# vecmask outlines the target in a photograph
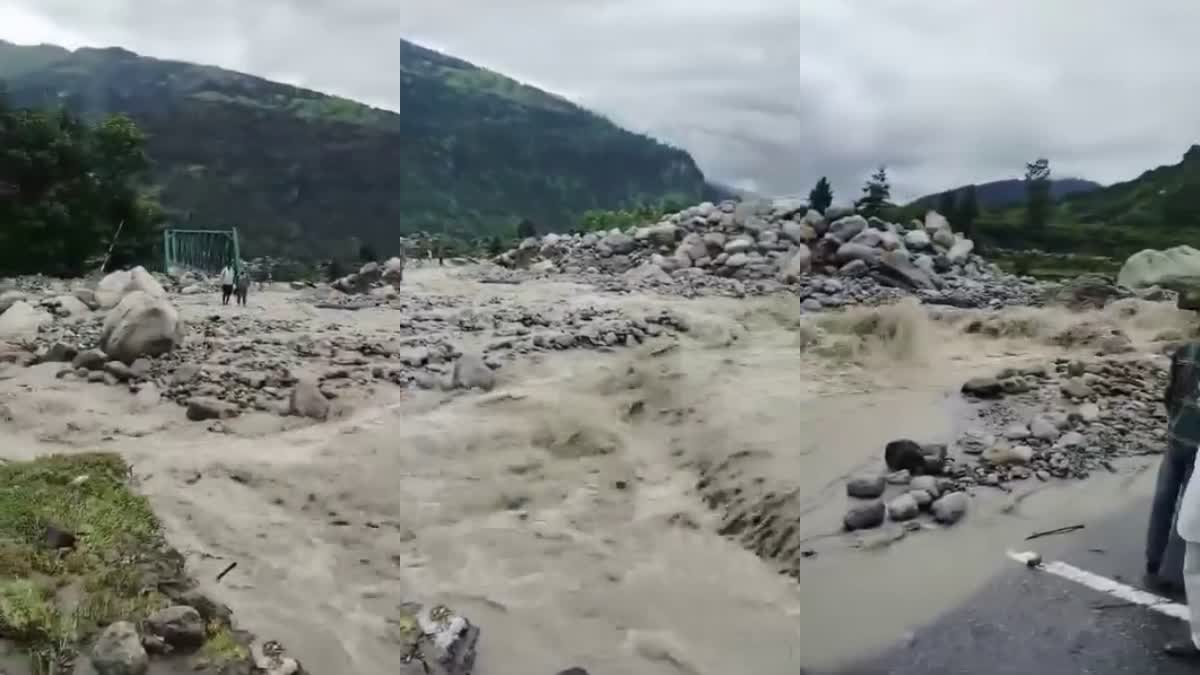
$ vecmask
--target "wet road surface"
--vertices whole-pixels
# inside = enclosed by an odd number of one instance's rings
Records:
[[[963,606],[915,632],[904,643],[862,663],[840,671],[838,675],[1026,675],[1038,674],[1161,675],[1200,673],[1200,663],[1181,663],[1160,653],[1164,643],[1187,635],[1187,623],[1162,612],[1095,590],[1082,583],[1011,561],[1011,568],[1002,573]],[[1060,561],[1090,573],[1139,588],[1141,577],[1144,535],[1149,504],[1147,499],[1100,523],[1087,523],[1083,530],[1016,544],[1013,550],[1038,551],[1045,561]]]

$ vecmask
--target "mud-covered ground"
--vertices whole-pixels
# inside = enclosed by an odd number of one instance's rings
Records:
[[[599,673],[787,673],[829,667],[890,643],[968,596],[1004,562],[1003,549],[1033,531],[1096,518],[1146,493],[1160,435],[1156,398],[1167,345],[1190,332],[1189,316],[1166,304],[1124,299],[1100,311],[1073,313],[1063,309],[931,310],[913,303],[806,314],[793,296],[685,299],[639,293],[610,294],[566,279],[488,285],[469,269],[412,270],[397,297],[357,309],[331,309],[323,292],[276,287],[251,294],[248,308],[223,307],[215,293],[173,297],[190,330],[182,348],[138,374],[81,375],[62,363],[0,365],[0,454],[14,459],[52,451],[117,450],[131,462],[174,544],[184,551],[196,576],[246,627],[279,640],[314,673],[395,672],[398,651],[391,620],[403,601],[446,602],[482,626],[478,673],[555,673],[572,665]],[[926,514],[846,534],[847,480],[884,474],[883,445],[898,438],[946,447],[951,462],[939,488],[968,494],[966,515],[950,526]],[[302,374],[317,377],[336,411],[324,422],[286,415],[289,389]],[[496,384],[489,392],[447,388],[457,357],[476,352],[494,369]],[[94,317],[55,321],[36,340],[85,342],[97,331]],[[223,413],[191,422],[185,403],[197,397],[220,401]],[[995,378],[1000,397],[963,397],[962,385],[973,378]],[[913,487],[897,478],[880,498],[890,500]],[[218,584],[215,575],[235,560],[239,565]]]

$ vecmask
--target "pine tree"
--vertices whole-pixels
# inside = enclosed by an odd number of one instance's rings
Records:
[[[888,179],[886,166],[882,166],[868,179],[863,188],[863,196],[855,203],[859,212],[866,217],[879,216],[884,209],[892,205],[890,201],[890,186]]]
[[[517,235],[521,240],[537,236],[537,227],[533,222],[527,219],[523,219],[517,226]]]
[[[826,177],[821,177],[809,194],[809,204],[810,208],[823,214],[833,202],[833,192],[830,183]]]
[[[1044,158],[1040,158],[1026,165],[1026,172],[1024,178],[1026,194],[1026,225],[1031,229],[1041,229],[1048,223],[1051,209],[1051,190],[1050,177],[1051,173],[1048,160]]]

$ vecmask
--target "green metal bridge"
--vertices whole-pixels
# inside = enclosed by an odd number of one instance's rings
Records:
[[[231,265],[237,274],[241,274],[241,262],[237,228],[224,230],[166,229],[163,238],[164,272],[180,267],[195,269],[209,273],[218,273],[225,265]]]

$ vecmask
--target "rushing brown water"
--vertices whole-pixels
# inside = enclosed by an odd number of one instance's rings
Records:
[[[963,600],[1008,562],[1003,553],[1033,530],[1089,519],[1149,492],[1148,460],[1125,462],[1118,473],[1075,483],[1031,483],[1008,493],[981,491],[960,525],[898,539],[839,535],[846,475],[879,470],[883,444],[898,437],[947,443],[965,422],[957,387],[968,377],[1072,352],[1062,332],[1085,323],[1120,326],[1147,352],[1162,333],[1188,330],[1186,316],[1170,307],[1127,301],[1100,313],[1070,315],[1061,310],[1016,309],[996,315],[982,334],[964,330],[980,312],[954,312],[935,318],[915,303],[820,317],[803,317],[787,299],[689,301],[643,296],[601,296],[573,285],[547,282],[487,288],[440,270],[418,270],[408,291],[511,301],[672,309],[691,326],[674,350],[655,343],[607,354],[578,351],[540,355],[502,370],[498,388],[490,394],[380,393],[359,400],[354,415],[314,426],[259,413],[238,419],[223,436],[186,421],[174,405],[142,406],[124,391],[56,381],[52,365],[17,371],[0,383],[0,394],[13,412],[3,453],[7,458],[74,449],[112,448],[128,455],[176,545],[186,552],[205,588],[232,607],[243,626],[282,642],[314,672],[384,674],[398,667],[388,621],[403,600],[447,601],[483,627],[479,674],[550,673],[578,664],[599,673],[795,675],[801,667],[827,668],[886,646]],[[696,466],[738,455],[746,457],[728,479],[746,491],[789,490],[801,496],[794,522],[815,551],[795,581],[715,531],[719,518],[698,496]],[[282,289],[251,297],[252,308],[266,316],[326,322],[336,314],[293,303]],[[385,331],[392,318],[385,309],[355,312],[356,325]],[[185,317],[211,313],[212,298],[182,298]],[[214,574],[235,560],[238,569],[218,585]]]

